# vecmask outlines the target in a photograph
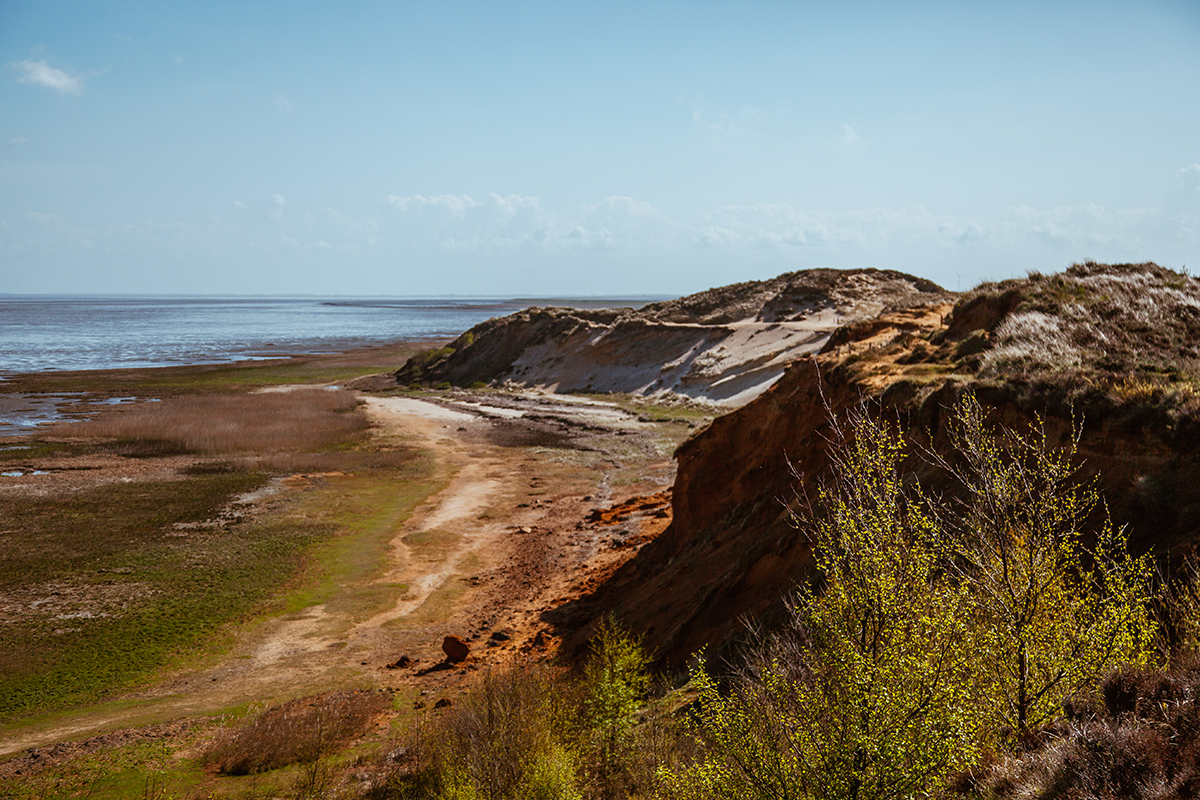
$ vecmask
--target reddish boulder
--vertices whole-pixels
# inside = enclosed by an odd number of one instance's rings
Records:
[[[469,645],[456,636],[446,636],[443,641],[442,648],[448,662],[457,663],[466,660],[469,655],[470,651]]]

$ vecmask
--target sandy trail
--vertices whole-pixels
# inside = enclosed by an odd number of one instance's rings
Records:
[[[392,540],[392,565],[377,582],[402,582],[409,586],[409,592],[392,607],[354,625],[352,638],[364,638],[384,624],[408,615],[422,606],[433,592],[442,587],[450,576],[456,573],[465,555],[494,540],[498,531],[495,524],[480,524],[478,517],[502,490],[502,481],[495,476],[500,466],[496,458],[476,452],[467,455],[457,443],[450,443],[443,434],[444,428],[429,423],[447,420],[458,423],[477,424],[477,416],[409,398],[368,398],[367,405],[372,417],[386,429],[409,431],[422,438],[422,445],[435,449],[457,472],[446,488],[426,501],[409,522]],[[467,532],[459,536],[456,548],[446,555],[439,568],[420,572],[406,540],[410,534],[452,528]]]

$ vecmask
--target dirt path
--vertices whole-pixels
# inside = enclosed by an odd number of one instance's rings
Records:
[[[615,481],[630,493],[663,488],[673,469],[650,439],[659,429],[616,407],[579,398],[574,402],[523,397],[436,403],[407,397],[367,397],[366,402],[380,444],[401,443],[430,452],[446,487],[425,499],[389,533],[386,561],[363,583],[341,587],[344,595],[369,596],[407,587],[395,600],[360,606],[335,599],[259,623],[215,666],[180,673],[119,701],[5,736],[0,755],[111,729],[213,714],[244,703],[269,703],[346,686],[370,686],[404,692],[449,691],[481,669],[520,657],[544,657],[552,651],[554,638],[541,617],[545,611],[588,589],[604,573],[631,555],[627,528],[589,527],[582,523],[595,505],[605,503]],[[427,673],[442,657],[441,640],[453,634],[472,644],[468,663]],[[575,434],[589,437],[587,445],[576,449],[562,443]],[[414,662],[406,670],[386,667],[403,654]]]

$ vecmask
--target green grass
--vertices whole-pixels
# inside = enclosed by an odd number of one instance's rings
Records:
[[[325,538],[308,551],[300,587],[288,595],[284,603],[284,613],[294,613],[311,606],[325,604],[329,613],[342,613],[357,621],[368,618],[373,613],[392,604],[407,592],[405,584],[372,584],[385,562],[391,539],[419,503],[445,486],[445,479],[434,477],[429,461],[417,460],[403,473],[366,473],[339,479],[322,492],[302,499],[288,517],[305,518],[338,531],[337,535]],[[286,519],[277,524],[287,527]]]
[[[206,777],[198,765],[176,762],[172,757],[172,746],[162,742],[139,742],[134,744],[104,750],[77,758],[57,767],[27,777],[15,779],[0,789],[0,798],[7,800],[31,800],[43,798],[87,797],[97,800],[156,797],[146,789],[161,786],[172,796],[180,789],[197,785]]]
[[[197,366],[42,373],[14,376],[5,382],[6,392],[86,392],[112,395],[129,394],[144,395],[161,394],[166,395],[253,388],[284,384],[319,384],[348,381],[362,376],[392,371],[400,367],[411,356],[435,346],[435,342],[410,342],[325,355],[301,356],[276,360]]]
[[[116,688],[131,686],[203,647],[219,646],[213,631],[248,614],[292,578],[312,543],[332,533],[329,526],[316,522],[278,526],[234,526],[224,529],[208,529],[180,538],[165,535],[173,523],[201,521],[230,497],[262,483],[262,476],[237,474],[197,477],[188,481],[135,484],[110,487],[57,502],[23,499],[6,508],[5,528],[19,527],[18,546],[7,546],[2,562],[4,587],[40,599],[69,596],[62,613],[28,614],[24,620],[0,628],[0,716],[10,718],[100,699]]]
[[[233,497],[263,486],[268,474],[223,469],[189,471],[183,479],[121,483],[49,497],[9,496],[0,510],[0,593],[18,609],[0,630],[0,717],[11,721],[103,699],[153,678],[159,671],[209,658],[231,645],[235,623],[326,602],[329,611],[358,621],[394,603],[408,591],[404,585],[374,583],[395,532],[416,505],[445,483],[434,476],[432,460],[404,448],[382,454],[365,448],[344,453],[355,474],[327,479],[319,487],[299,494],[285,509],[254,523],[178,528],[177,524],[210,522]],[[67,448],[75,451],[104,446],[89,442]]]

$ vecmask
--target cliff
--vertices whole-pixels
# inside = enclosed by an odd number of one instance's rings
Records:
[[[837,327],[901,307],[945,302],[952,296],[932,282],[894,271],[817,269],[790,273],[765,281],[736,284],[637,309],[586,310],[563,308],[533,308],[477,325],[445,348],[413,358],[394,374],[400,384],[471,386],[478,383],[544,387],[563,392],[632,392],[662,399],[677,397],[736,406],[755,398],[778,380],[789,362],[820,350]]]
[[[1038,276],[981,286],[951,306],[894,311],[839,328],[820,353],[792,364],[775,385],[751,403],[722,416],[678,449],[672,525],[591,596],[557,610],[553,619],[579,631],[568,646],[579,646],[587,635],[586,621],[611,612],[634,630],[645,634],[661,660],[678,666],[703,645],[730,646],[745,629],[743,619],[768,621],[782,609],[782,598],[812,574],[808,540],[790,524],[797,492],[805,492],[827,469],[831,419],[866,398],[878,412],[904,423],[917,445],[948,452],[945,412],[962,392],[971,390],[990,411],[992,421],[1016,430],[1040,419],[1055,442],[1080,425],[1080,478],[1099,475],[1114,522],[1128,527],[1132,548],[1165,556],[1200,539],[1200,281],[1150,264],[1102,265],[1087,262],[1054,276]],[[953,489],[927,461],[911,458],[911,471],[935,494]]]

